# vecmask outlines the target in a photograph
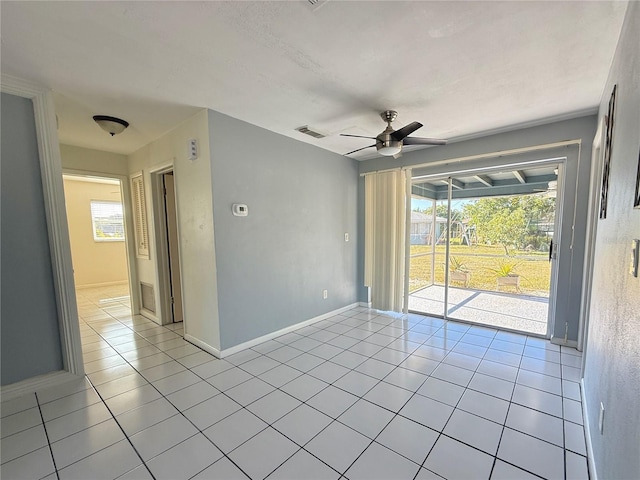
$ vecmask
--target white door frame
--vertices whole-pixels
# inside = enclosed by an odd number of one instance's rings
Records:
[[[586,351],[591,296],[594,268],[596,235],[599,217],[599,209],[602,184],[602,172],[604,165],[604,145],[606,126],[606,117],[602,116],[598,124],[598,128],[593,141],[592,150],[590,185],[590,192],[585,239],[585,253],[580,314],[577,347],[579,351]],[[587,356],[583,354],[583,367]]]
[[[132,315],[140,314],[140,292],[138,286],[138,282],[136,262],[136,245],[134,233],[135,232],[133,207],[131,195],[131,190],[128,176],[101,172],[72,169],[63,168],[63,174],[91,178],[106,178],[120,181],[121,201],[123,206],[125,235],[125,245],[127,261],[129,287]]]
[[[45,212],[50,250],[54,286],[59,320],[60,338],[63,363],[63,370],[27,379],[1,388],[3,400],[12,398],[82,376],[84,372],[73,271],[67,222],[62,174],[62,165],[56,125],[57,125],[53,97],[49,90],[39,85],[14,77],[3,74],[1,78],[0,90],[4,93],[31,99],[33,104],[43,190]]]
[[[171,302],[171,289],[169,257],[169,247],[166,234],[167,225],[166,224],[164,191],[163,174],[170,172],[176,173],[173,163],[150,170],[151,197],[153,214],[153,230],[155,241],[155,261],[157,269],[157,281],[159,298],[160,320],[162,325],[172,324],[173,320],[173,314]],[[182,264],[180,251],[179,220],[179,213],[176,207],[177,226],[178,232],[178,263],[181,269]],[[184,313],[184,296],[183,298],[183,311]]]
[[[443,180],[448,180],[448,195],[447,199],[450,217],[450,207],[452,191],[451,184],[451,178],[471,172],[475,175],[510,169],[518,169],[528,166],[539,166],[558,165],[558,177],[554,231],[554,249],[556,253],[552,265],[550,283],[550,292],[546,332],[544,338],[551,338],[554,330],[556,307],[556,301],[559,255],[561,242],[562,208],[565,173],[567,158],[553,156],[541,159],[515,162],[511,163],[502,163],[498,165],[466,168],[430,175],[421,175],[416,179]],[[449,239],[447,239],[445,258],[445,293],[443,318],[448,319],[447,306],[449,247]],[[472,323],[462,319],[452,318],[457,321]],[[408,274],[404,290],[408,290]],[[512,330],[501,326],[501,330],[510,331]],[[407,255],[410,255],[410,250],[407,250]],[[433,313],[428,314],[439,316]]]

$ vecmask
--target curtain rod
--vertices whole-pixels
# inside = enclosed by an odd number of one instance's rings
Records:
[[[454,158],[439,160],[432,162],[392,168],[383,170],[379,170],[361,173],[360,176],[365,176],[370,174],[381,173],[401,169],[403,170],[420,168],[440,165],[452,162],[462,162],[487,158],[493,158],[520,154],[551,149],[565,146],[580,145],[581,139],[569,140],[547,144],[532,146],[493,152]]]
[[[409,169],[412,167],[395,167],[393,168],[385,169],[381,170],[377,170],[363,173],[360,173],[359,176],[362,177],[369,175],[380,173],[384,173]]]

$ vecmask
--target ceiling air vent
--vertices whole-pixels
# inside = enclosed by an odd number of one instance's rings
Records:
[[[308,126],[302,126],[298,128],[295,129],[301,133],[311,136],[315,138],[323,138],[327,136],[326,134],[322,133],[316,129],[314,129]]]
[[[311,8],[311,9],[315,11],[316,10],[326,3],[329,0],[307,0],[307,2]]]

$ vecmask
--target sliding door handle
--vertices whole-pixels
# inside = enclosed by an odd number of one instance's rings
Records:
[[[550,242],[549,249],[549,262],[551,262],[553,258],[553,248],[554,244],[552,239]]]

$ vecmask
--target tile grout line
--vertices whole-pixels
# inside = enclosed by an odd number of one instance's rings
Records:
[[[230,461],[244,473],[247,474],[230,458],[213,442],[205,435],[202,430],[192,422],[189,418],[185,416],[183,412],[178,408],[168,399],[166,395],[159,390],[153,383],[148,381],[145,376],[141,374],[139,370],[138,370],[130,363],[128,359],[124,358],[120,352],[118,353],[128,365],[132,367],[136,371],[138,375],[142,376],[148,383],[151,386],[162,396],[160,397],[164,399],[174,407],[178,413],[175,415],[180,414],[184,418],[196,429],[198,433],[200,433],[220,451],[223,455],[225,457]],[[155,480],[155,477],[149,468],[146,461],[142,458],[140,454],[131,441],[129,436],[124,430],[102,397],[98,391],[98,394],[105,405],[118,425],[138,456],[154,479]],[[197,433],[189,437],[161,452],[154,456],[153,459],[161,455],[167,451],[181,444],[197,435]],[[197,376],[202,380],[206,382],[206,380],[201,377],[194,372],[192,372],[190,368],[187,367],[187,370]],[[145,428],[149,428],[162,422],[167,420],[167,418]],[[205,470],[215,463],[221,459],[219,459],[211,464],[206,466],[203,470]],[[179,363],[178,359],[172,359]],[[167,353],[165,351],[161,350],[163,353]],[[139,408],[144,405],[139,406],[135,408]],[[95,332],[99,335],[101,333]],[[105,341],[109,342],[105,338]],[[121,393],[127,393],[126,391]],[[225,392],[219,392],[222,394]],[[167,376],[163,378],[168,378]],[[183,388],[188,388],[187,386]],[[175,393],[174,391],[170,393]],[[199,471],[196,475],[200,473]],[[232,400],[235,402],[235,400],[231,399]],[[183,389],[179,389],[178,391]],[[229,398],[231,397],[226,396]],[[133,390],[136,388],[132,389]],[[151,402],[146,402],[149,403]],[[202,403],[204,402],[199,402]],[[219,419],[222,420],[224,419]],[[135,432],[138,433],[140,432]]]
[[[470,325],[469,328],[468,328],[460,339],[456,340],[456,342],[453,347],[449,350],[447,352],[447,356],[454,351],[452,349],[460,343],[468,344],[466,343],[467,342],[462,342],[462,339],[468,332],[473,326],[474,325]],[[469,445],[462,441],[449,436],[441,432],[439,432],[440,434],[439,436],[445,435],[444,436],[452,439],[477,450],[483,453],[487,453],[471,445]],[[526,432],[519,432],[528,436],[544,442],[546,443],[550,443],[551,445],[558,446],[554,444],[546,441],[547,440],[542,439],[538,439],[538,438],[531,435]],[[526,342],[523,344],[516,343],[523,346],[523,353],[519,354],[515,354],[518,355],[520,358],[520,362],[522,362],[522,358],[524,355],[524,347],[526,347]],[[496,330],[496,333],[491,337],[492,341],[495,340],[496,335],[500,332],[500,330]],[[341,422],[337,418],[333,420],[335,420],[351,429],[351,427],[347,425],[346,425]],[[496,378],[500,380],[505,380],[498,377],[493,376],[491,375],[487,375],[493,378]],[[383,381],[385,380],[381,379],[378,379],[376,377],[372,377],[372,378],[376,378],[378,381],[378,384]],[[238,365],[235,365],[238,367],[244,363],[251,361],[252,360],[248,360]],[[510,382],[508,383],[513,383],[514,387],[514,389],[517,384],[515,381],[514,382]],[[363,397],[365,396],[360,396],[358,398],[363,400],[367,400]],[[375,352],[377,353],[372,355],[367,358],[369,359],[373,358],[373,355],[376,355],[378,352]],[[444,364],[446,365],[450,365],[459,368],[464,368],[462,367],[457,367],[456,365],[448,364]],[[363,373],[361,372],[359,372],[353,368],[352,367],[351,371],[355,371],[359,373]],[[417,395],[417,391],[413,393],[415,394],[406,401],[408,402],[416,393]],[[442,365],[444,360],[444,357],[443,360],[439,362],[439,365]],[[479,373],[481,372],[477,372],[477,368],[479,367],[476,367],[476,370],[473,370],[474,373]],[[374,386],[365,393],[365,395],[372,389],[376,387]],[[481,360],[482,361],[486,355],[487,352],[486,351]],[[403,416],[398,413],[396,413],[392,419],[392,421],[394,417],[398,415]],[[374,403],[374,405],[380,406],[382,408],[384,408],[388,410],[386,407],[383,407],[381,406]],[[514,391],[513,389],[511,395],[511,400],[513,397],[513,395]],[[325,359],[325,362],[322,363],[324,363],[331,360],[332,359]],[[502,425],[503,429],[503,431],[505,427],[506,429],[506,425],[504,424]],[[510,399],[509,401],[509,409],[511,404],[512,403]],[[497,452],[495,456],[494,454],[494,459],[497,458]],[[366,338],[359,341],[365,341],[366,343]],[[396,365],[394,369],[399,367],[399,365]],[[389,347],[382,347],[381,350],[384,348],[391,348]],[[488,352],[490,347],[486,347]],[[303,374],[308,374],[308,372],[303,372]],[[341,334],[339,335],[344,335],[348,332],[344,332],[346,333]],[[468,387],[464,387],[466,391],[468,388]],[[330,358],[333,358],[340,354],[338,354],[333,357]],[[432,375],[427,375],[427,377],[430,377]],[[402,335],[401,336],[396,338],[397,339],[399,339]],[[504,351],[507,353],[512,353],[510,352]],[[487,393],[482,392],[478,392],[480,393],[484,393],[485,394]],[[439,401],[439,400],[432,399],[432,400]],[[455,409],[454,410],[458,407],[457,406],[453,408]],[[443,426],[443,431],[445,427],[446,429],[446,424],[444,428]],[[510,343],[514,343],[516,342],[508,342]],[[433,377],[431,378],[436,378],[437,380],[437,377]],[[486,336],[484,336],[488,338],[490,337]],[[519,369],[520,369],[520,367],[516,367]],[[425,383],[426,381],[428,379],[425,379]],[[446,381],[448,382],[446,383],[452,383],[450,382]],[[335,386],[337,387],[335,388],[341,388],[339,387]],[[352,393],[347,391],[347,393]],[[441,337],[436,337],[439,338],[443,338]],[[470,345],[475,345],[473,344],[469,344]],[[433,337],[435,334],[431,336]],[[502,340],[500,341],[504,341],[506,340]],[[435,347],[433,348],[437,348],[439,347]],[[505,350],[501,350],[499,351],[503,351]],[[535,372],[533,373],[537,373],[539,372]],[[452,385],[456,385],[458,384],[454,384]],[[404,387],[400,387],[398,388],[402,388]],[[475,391],[477,390],[473,390],[471,391]],[[501,397],[497,397],[495,398],[499,398]],[[309,406],[310,406],[313,408],[310,404]],[[542,412],[540,413],[544,413],[546,412]],[[408,417],[404,417],[402,418],[406,418]],[[388,323],[387,327],[389,325]],[[389,375],[391,373],[390,371]],[[365,375],[367,375],[366,372]],[[386,377],[387,376],[383,377],[386,378]],[[489,394],[487,394],[487,395],[491,395]],[[356,432],[358,431],[356,430],[355,430]],[[356,328],[358,327],[353,327]],[[284,344],[287,345],[289,344]],[[294,348],[296,347],[291,347]],[[308,352],[303,352],[306,353]],[[409,352],[404,352],[407,353]],[[453,352],[456,353],[458,352]],[[467,354],[462,354],[465,355]],[[260,357],[255,357],[258,358]],[[387,363],[389,362],[384,362]],[[469,369],[464,369],[467,370]],[[446,380],[441,380],[444,381]],[[334,384],[329,384],[332,385]],[[431,397],[426,397],[429,398]],[[305,403],[307,402],[302,402]],[[524,407],[527,408],[529,407]],[[391,323],[393,323],[392,321]],[[441,326],[440,328],[442,328]],[[349,331],[351,331],[350,329]],[[392,341],[391,343],[393,343]],[[308,353],[310,353],[309,351]],[[478,358],[477,356],[476,358]],[[331,363],[333,363],[332,361]],[[274,368],[276,368],[275,366]],[[316,378],[315,376],[314,378]],[[340,378],[342,378],[341,376]],[[286,393],[285,391],[284,393]],[[320,393],[319,391],[318,393]],[[372,401],[371,403],[373,403]],[[442,403],[441,401],[440,403]],[[467,413],[469,413],[468,411]],[[475,415],[474,413],[473,415]],[[481,416],[480,418],[482,418]],[[410,418],[409,420],[411,420]],[[414,421],[413,419],[412,421]],[[417,423],[419,423],[418,421]],[[427,428],[429,428],[428,426]],[[359,431],[358,433],[360,433]],[[520,468],[519,466],[518,468]],[[528,339],[528,336],[527,337]],[[446,359],[446,356],[445,357]],[[458,402],[459,404],[459,401]],[[406,402],[405,403],[406,405]],[[448,424],[448,421],[447,422]],[[385,427],[386,429],[386,426]],[[425,460],[426,462],[426,459]],[[423,462],[424,464],[424,461]]]
[[[91,383],[91,387],[95,390],[101,401],[109,412],[109,413],[122,432],[127,441],[131,446],[140,460],[147,470],[153,479],[153,480],[157,480],[153,474],[148,467],[135,446],[131,441],[129,437],[116,417],[105,401],[101,394],[97,390],[91,381],[87,376],[87,380]],[[82,459],[78,460],[78,462],[87,458],[96,453],[112,446],[118,443],[119,441],[87,456]],[[118,478],[126,474],[130,471],[126,472],[116,478]],[[139,468],[139,465],[133,468]]]
[[[346,352],[350,352],[355,354],[362,355],[362,353],[351,351],[353,350],[349,350],[351,347],[346,348],[342,347],[336,347],[339,348],[343,351],[329,358],[320,357],[316,357],[322,360],[322,362],[316,366],[311,369],[307,370],[306,372],[298,369],[295,367],[293,367],[289,366],[287,362],[302,355],[302,354],[307,353],[315,356],[315,355],[311,353],[311,350],[309,351],[300,350],[297,347],[293,346],[293,347],[289,344],[295,342],[291,342],[287,343],[282,343],[280,348],[282,348],[282,346],[288,346],[292,348],[296,349],[300,351],[301,353],[295,357],[289,359],[284,362],[273,359],[279,363],[280,364],[268,370],[264,372],[263,372],[258,375],[255,375],[250,372],[249,372],[246,370],[242,369],[241,365],[250,361],[253,360],[253,359],[248,360],[244,362],[242,362],[238,364],[234,364],[230,362],[233,367],[238,368],[243,371],[246,372],[251,375],[252,378],[256,378],[260,380],[262,380],[258,377],[264,373],[278,367],[282,365],[288,366],[291,368],[293,368],[302,373],[300,374],[303,375],[308,375],[313,378],[317,378],[318,377],[314,377],[312,374],[308,373],[315,368],[319,367],[321,365],[325,364],[326,362],[330,362],[331,364],[336,365],[343,367],[346,367],[343,365],[338,363],[332,362],[331,361],[332,359],[341,353]],[[357,367],[368,360],[373,358],[374,356],[375,355],[384,349],[389,348],[395,350],[395,348],[388,346],[392,343],[400,339],[407,334],[410,330],[416,326],[421,323],[421,322],[407,329],[404,329],[404,331],[401,335],[397,336],[388,336],[393,339],[386,345],[371,344],[374,345],[379,346],[380,348],[377,352],[369,356],[365,355],[363,355],[367,357],[367,360],[365,360],[359,364],[353,367],[347,367],[349,371],[331,383],[329,383],[321,379],[318,380],[325,382],[323,383],[327,383],[327,387],[325,387],[320,391],[322,391],[328,387],[330,385],[332,385],[341,378],[351,372],[355,371],[362,374],[367,375],[366,373],[360,372],[356,370]],[[342,336],[355,340],[357,340],[357,343],[351,346],[354,346],[364,341],[366,341],[366,338],[368,338],[377,333],[379,333],[379,331],[387,327],[390,327],[393,322],[394,324],[394,320],[391,321],[382,326],[383,327],[379,329],[370,333],[367,337],[361,338],[357,338],[349,337],[346,333],[350,332],[355,329],[359,327],[357,326],[349,325],[351,328],[347,330],[342,333],[337,334],[334,332],[330,330],[326,330],[327,327],[322,328],[317,331],[324,330],[331,333],[337,335],[330,340],[319,340],[313,339],[323,344],[326,344],[335,346],[328,342],[335,339],[335,338],[344,337]],[[370,389],[362,395],[358,396],[355,396],[359,399],[358,400],[362,399],[363,400],[367,400],[365,399],[364,399],[364,395],[366,395],[370,390],[374,388],[382,382],[384,381],[384,377],[385,378],[398,368],[399,368],[406,358],[408,358],[414,353],[412,352],[407,352],[402,350],[396,350],[401,352],[409,354],[400,364],[392,363],[389,364],[393,365],[393,370],[392,370],[381,379],[376,377],[370,377],[377,380],[377,383]],[[444,358],[450,354],[458,343],[460,343],[461,339],[458,339],[454,345],[451,350],[446,351],[446,355],[443,359],[443,360],[439,361],[437,366],[434,368],[439,368],[437,367],[443,364],[443,362]],[[190,371],[196,375],[204,381],[208,383],[209,383],[207,380],[191,371],[191,367],[187,367],[181,362],[179,358],[177,359],[172,359],[178,363],[179,363],[187,368],[188,371]],[[253,350],[254,352],[258,354],[258,356],[254,358],[255,359],[259,358],[263,356],[265,356],[268,358],[272,358],[267,355],[272,351],[265,353],[267,354],[257,351],[258,350]],[[419,387],[413,391],[411,396],[408,399],[403,406],[406,405],[407,402],[417,394],[417,390],[421,387]],[[308,335],[302,334],[297,334],[299,335],[303,338],[314,338],[310,336],[317,332],[314,332]],[[399,415],[399,410],[398,412],[394,412],[394,416],[391,419],[387,424],[389,423]],[[347,317],[345,317],[345,319],[354,318],[359,314],[364,312],[359,312],[354,315]],[[127,364],[131,365],[129,361],[123,357],[122,357],[122,353],[115,351],[124,359]],[[286,394],[289,395],[288,393],[283,391],[280,387],[276,387],[273,389],[282,391]],[[134,367],[133,367],[142,377],[146,379],[142,373]],[[425,383],[427,380],[431,375],[430,374],[425,376],[428,377],[423,381],[421,385]],[[231,388],[234,388],[240,385],[245,382],[251,380],[251,378],[243,382],[242,382],[239,384]],[[367,323],[371,323],[371,319],[369,320],[364,320],[361,322]],[[524,355],[524,353],[523,353],[521,354],[520,355],[520,362],[522,362],[522,358]],[[270,424],[267,422],[266,422],[268,426],[274,425],[272,424],[276,422],[279,420],[279,419]],[[329,418],[333,419],[331,420],[334,421],[338,421],[337,418],[334,418],[330,416]],[[423,345],[429,339],[423,341],[419,344]],[[303,401],[302,404],[306,404],[312,408],[315,408],[307,404],[306,401]],[[398,388],[405,388],[403,387],[391,384],[388,385],[396,386]],[[473,370],[474,374],[478,372],[477,371],[478,367],[477,366],[475,370]],[[166,396],[160,392],[160,395],[164,398],[166,399]],[[373,443],[374,443],[375,439],[370,442],[368,447],[367,448]],[[311,397],[309,398],[313,398],[316,395],[320,393],[321,392],[318,392]],[[431,334],[429,338],[432,338],[436,335],[432,334]],[[263,396],[253,401],[258,401],[259,399],[265,397]],[[246,408],[246,406],[244,406],[241,404],[240,403],[241,408]],[[105,339],[109,345],[113,348],[109,342],[109,341]],[[369,331],[371,332],[371,330],[370,330],[360,329],[364,331]],[[377,436],[376,434],[376,439],[380,434],[382,432],[379,432]],[[380,360],[386,363],[390,363],[384,360]],[[286,383],[289,383],[296,379],[293,379]],[[131,329],[132,328],[127,325],[123,324],[125,326],[126,326]],[[232,399],[232,400],[234,399],[225,394],[227,397]],[[511,398],[513,398],[513,389],[512,392]],[[495,335],[496,335],[495,333],[494,336],[491,338],[495,339]],[[268,384],[272,387],[274,387],[274,385]],[[466,329],[468,330],[464,333],[466,334],[467,333],[469,329]],[[514,383],[514,388],[516,384],[515,382],[511,382]],[[455,410],[458,407],[454,407],[454,412]],[[164,350],[160,349],[160,351],[164,352]],[[456,367],[458,366],[457,365],[453,365],[452,366]],[[341,387],[337,387],[334,385],[335,388],[339,388]],[[346,391],[350,394],[352,394],[353,393]],[[465,389],[466,391],[468,387],[465,387]],[[378,405],[372,402],[370,403],[373,403],[374,405]],[[505,427],[503,425],[503,432]],[[315,348],[319,347],[320,345],[317,346],[317,347],[313,347]],[[119,321],[116,317],[115,319],[118,321]],[[97,334],[100,335],[100,334],[96,331]],[[155,346],[157,345],[153,344],[151,345]],[[184,388],[188,388],[188,386],[186,387],[182,387]],[[179,391],[183,389],[180,389],[176,391]],[[155,385],[151,384],[152,385],[153,385],[155,389]],[[283,384],[282,386],[286,385],[287,384]],[[405,390],[412,391],[408,389],[407,389]],[[511,403],[511,401],[509,406],[510,408]],[[347,425],[348,428],[352,428],[350,427]],[[381,335],[387,335],[385,334],[387,333],[383,334]],[[451,365],[451,364],[445,364],[447,365]],[[458,404],[459,402],[461,400],[458,400]],[[201,432],[202,431],[198,429],[198,431],[200,431]],[[282,463],[284,463],[288,460],[284,460],[286,461]],[[496,378],[500,378],[498,377],[493,377]],[[385,427],[382,429],[386,428],[386,424]],[[361,326],[363,323],[360,324],[360,325]],[[393,327],[391,328],[395,328],[397,327]],[[524,345],[526,346],[526,342]],[[487,350],[488,352],[488,348],[487,346]],[[486,352],[485,350],[485,354],[486,356]],[[467,354],[463,354],[461,355],[465,355]],[[220,372],[218,373],[222,373],[224,372]],[[220,393],[224,393],[226,392],[222,392]],[[171,401],[167,399],[169,402]],[[563,417],[563,421],[564,423],[564,419]],[[365,448],[365,450],[363,452],[367,450]],[[136,331],[133,332],[137,333]],[[143,339],[144,337],[146,341],[146,339],[144,336]],[[212,377],[215,376],[214,374]],[[324,415],[324,412],[320,412],[323,413]],[[298,449],[296,452],[296,454],[298,450],[299,451]],[[484,358],[484,357],[485,356],[481,357]],[[460,367],[458,367],[458,368],[462,368]],[[252,412],[251,412],[252,414],[254,413]],[[443,435],[442,432],[441,435]],[[347,467],[350,468],[350,467],[351,466]],[[361,319],[356,319],[359,320]],[[335,321],[334,324],[336,323]],[[398,327],[401,328],[403,327]],[[113,337],[116,338],[118,337]],[[366,342],[369,343],[371,342]],[[467,342],[462,342],[465,343]],[[472,345],[474,344],[469,344]],[[295,377],[298,378],[300,377]],[[432,377],[435,378],[437,377]],[[176,392],[171,392],[174,393]],[[307,401],[309,400],[308,398]],[[384,408],[386,407],[381,407]],[[289,413],[285,414],[286,415]],[[303,448],[305,447],[300,447]],[[384,447],[387,448],[389,447]]]
[[[504,422],[496,450],[496,453],[494,457],[493,464],[491,469],[490,476],[492,475],[498,460],[498,455],[504,434],[506,428],[507,428],[506,424],[508,419],[509,413],[511,409],[513,397],[515,390],[517,378],[519,374],[520,366],[522,363],[522,359],[523,355],[521,355],[519,364],[518,365],[518,371],[516,374],[516,381],[514,381],[514,386],[512,390],[511,396],[507,407],[507,411],[505,417]],[[523,348],[523,354],[526,347],[526,342]],[[521,467],[516,467],[521,469],[527,471]],[[505,460],[499,459],[503,462]]]
[[[49,453],[50,453],[55,473],[58,480],[60,479],[56,462],[53,452],[52,445],[49,439],[48,431],[46,425],[40,405],[40,403],[37,392],[34,392],[35,397],[42,424],[49,449]]]

